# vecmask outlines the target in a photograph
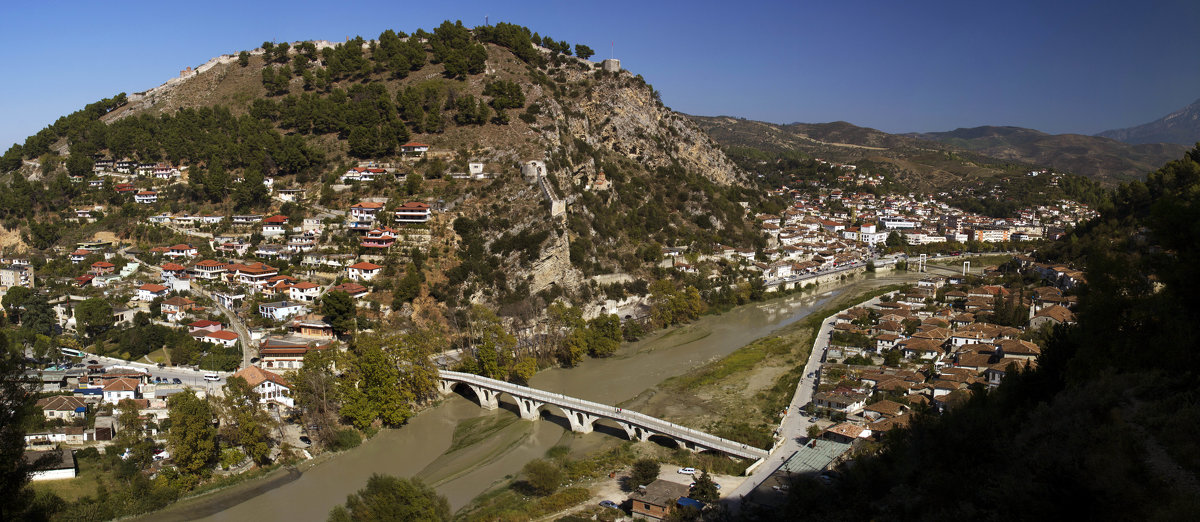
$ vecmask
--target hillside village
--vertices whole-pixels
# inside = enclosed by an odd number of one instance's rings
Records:
[[[749,180],[707,138],[661,105],[652,88],[611,60],[595,63],[537,45],[552,66],[525,55],[533,85],[488,81],[487,91],[517,89],[519,106],[454,91],[483,82],[449,84],[445,107],[456,107],[447,133],[437,88],[426,91],[433,103],[371,150],[311,149],[290,110],[313,99],[293,96],[252,106],[243,121],[273,122],[261,130],[285,150],[256,167],[229,168],[208,157],[167,162],[157,153],[116,154],[117,146],[99,147],[63,171],[39,155],[40,179],[14,171],[11,189],[48,182],[62,197],[37,201],[46,222],[8,220],[5,228],[21,229],[20,249],[9,248],[0,259],[0,295],[15,341],[38,366],[24,376],[38,391],[40,416],[24,438],[30,458],[50,451],[59,461],[34,480],[63,478],[79,469],[75,454],[108,471],[129,461],[145,476],[180,472],[172,404],[208,409],[221,448],[171,487],[183,492],[199,483],[352,447],[380,427],[395,427],[438,399],[433,384],[440,368],[524,384],[540,369],[610,356],[625,341],[720,310],[879,270],[924,270],[927,258],[1030,249],[1097,215],[1089,206],[1067,199],[1021,209],[1008,218],[989,217],[950,205],[951,195],[912,193],[871,169],[814,159],[834,175],[826,182],[796,178],[778,186]],[[809,437],[868,451],[884,432],[906,425],[913,411],[947,411],[977,388],[994,387],[1009,370],[1034,367],[1048,324],[1071,324],[1081,271],[1018,254],[1004,273],[985,269],[985,278],[930,276],[906,290],[836,316],[808,414],[823,418]],[[285,45],[253,53],[267,89],[275,88],[265,72],[317,52]],[[127,125],[163,91],[113,103],[107,125]],[[635,119],[599,120],[608,104],[654,114],[656,135],[647,137]],[[348,87],[356,104],[376,90],[381,101],[413,95],[414,85],[380,87]],[[330,68],[347,49],[376,50],[375,43],[347,41],[312,62]],[[243,55],[202,69],[243,75],[251,59]],[[190,68],[167,87],[183,89],[201,73]],[[494,59],[513,45],[491,42],[483,52]],[[544,152],[510,144],[533,135]],[[346,90],[305,97],[345,102]],[[301,168],[277,168],[289,151]],[[94,448],[123,447],[109,459]],[[510,123],[506,110],[527,109]],[[502,54],[510,68],[518,56]]]

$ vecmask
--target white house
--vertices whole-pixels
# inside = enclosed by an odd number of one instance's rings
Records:
[[[135,202],[141,204],[151,204],[157,202],[157,192],[153,191],[139,191],[134,197]]]
[[[137,399],[139,394],[139,381],[135,379],[126,377],[120,377],[111,380],[103,386],[103,402],[108,403],[115,404],[124,399]]]
[[[313,302],[320,295],[320,286],[310,282],[301,281],[293,285],[288,289],[289,297],[292,301],[307,302]]]
[[[383,204],[374,202],[360,202],[350,206],[350,212],[351,218],[348,223],[350,228],[358,230],[368,230],[373,228],[377,213],[383,208]]]
[[[152,301],[157,297],[165,297],[169,291],[168,287],[158,284],[149,283],[151,284],[145,284],[138,288],[137,300],[148,302]]]
[[[408,202],[394,209],[394,218],[397,223],[426,223],[431,217],[431,210],[428,204],[417,202]]]
[[[262,235],[267,236],[280,235],[286,233],[286,226],[288,223],[288,217],[281,215],[275,215],[262,220]]]
[[[354,281],[369,281],[381,273],[382,266],[367,262],[359,262],[347,267],[348,277]]]
[[[31,472],[30,480],[35,481],[69,479],[75,478],[77,474],[73,450],[69,449],[61,449],[46,451],[27,451],[21,456],[27,463],[32,464],[49,454],[49,462]]]
[[[238,342],[239,338],[238,333],[228,330],[219,330],[215,331],[201,331],[194,334],[197,339],[202,342],[207,342],[228,347],[233,347]]]
[[[250,366],[237,372],[234,376],[243,378],[258,396],[258,402],[269,406],[273,404],[281,404],[290,408],[294,406],[294,401],[291,395],[290,385],[283,377],[271,372],[255,366]]]
[[[288,301],[277,301],[279,302],[261,303],[259,306],[259,313],[263,316],[278,321],[282,321],[299,314],[307,312],[308,307],[303,303]]]
[[[407,154],[422,155],[430,149],[430,145],[416,142],[409,142],[401,145],[401,152]]]

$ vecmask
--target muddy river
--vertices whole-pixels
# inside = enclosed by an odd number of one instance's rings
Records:
[[[465,397],[453,394],[440,404],[417,415],[403,428],[383,431],[360,446],[301,472],[283,472],[169,507],[148,516],[145,520],[324,520],[332,507],[345,501],[347,495],[363,487],[373,472],[421,478],[447,497],[456,511],[488,488],[518,473],[527,461],[540,457],[555,445],[566,445],[579,452],[614,444],[624,433],[597,425],[597,431],[586,435],[571,434],[565,420],[551,415],[537,422],[521,421],[503,395],[500,409],[487,412]],[[719,358],[748,343],[807,316],[836,295],[912,279],[916,275],[902,274],[860,278],[855,282],[811,295],[796,295],[740,307],[717,316],[708,316],[685,326],[656,333],[638,342],[624,344],[615,356],[605,359],[587,359],[573,369],[552,369],[540,372],[531,380],[531,386],[607,404],[619,404],[673,376],[679,375],[705,362]],[[456,427],[466,421],[470,427],[489,430],[480,440],[451,449]]]

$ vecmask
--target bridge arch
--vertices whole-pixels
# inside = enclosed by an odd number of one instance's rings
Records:
[[[507,395],[504,402],[507,410],[510,400],[516,404],[518,413],[523,419],[536,420],[542,418],[542,412],[557,417],[552,411],[556,408],[572,431],[580,433],[591,433],[599,423],[600,431],[610,432],[619,436],[620,432],[613,428],[613,423],[625,432],[628,439],[638,441],[654,440],[668,446],[672,445],[695,452],[714,451],[735,457],[762,459],[768,454],[765,450],[721,438],[633,411],[475,375],[441,370],[438,386],[441,393],[451,393],[463,385],[473,392],[481,407],[488,409],[500,408],[500,395]]]

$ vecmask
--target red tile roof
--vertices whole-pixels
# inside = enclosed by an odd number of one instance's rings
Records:
[[[164,291],[168,289],[167,287],[162,285],[156,284],[145,284],[138,288],[140,290],[144,290],[149,292],[156,293]]]
[[[349,266],[348,268],[360,270],[375,270],[380,269],[383,267],[372,263],[366,262],[359,262]]]
[[[233,377],[242,377],[252,387],[256,387],[263,382],[270,381],[285,387],[290,387],[286,380],[281,376],[255,366],[250,366],[236,373]]]

